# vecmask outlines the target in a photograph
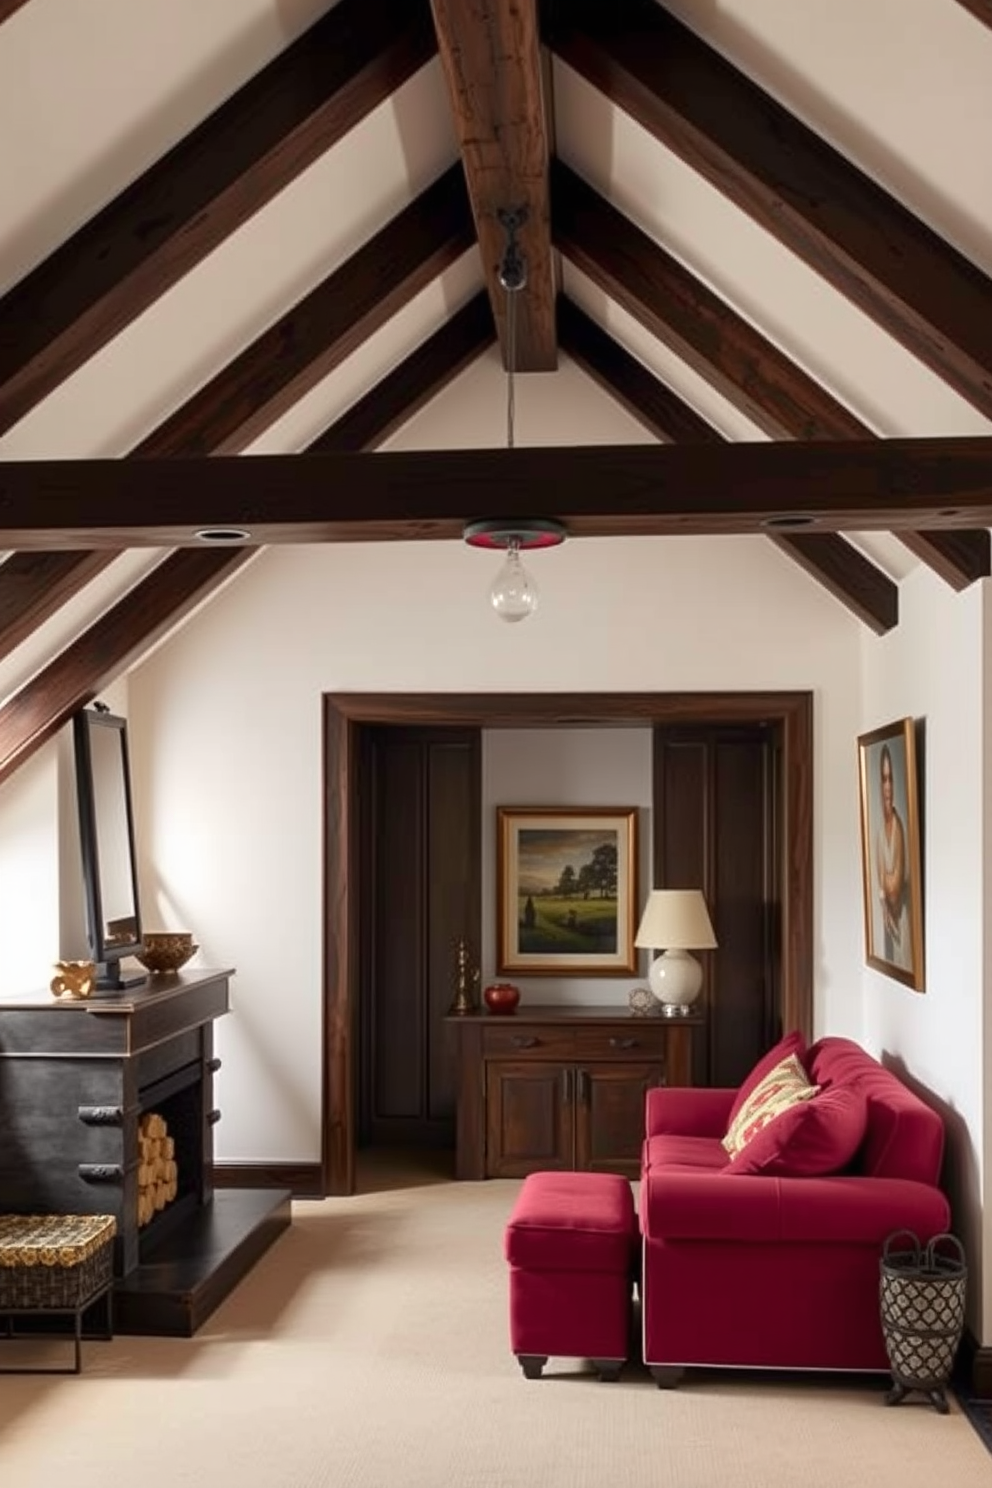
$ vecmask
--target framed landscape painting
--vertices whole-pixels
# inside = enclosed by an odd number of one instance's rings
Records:
[[[501,808],[497,808],[498,971],[535,975],[631,975],[636,973],[635,925],[637,844],[635,808]]]
[[[862,866],[866,960],[869,965],[921,993],[925,986],[921,852],[914,719],[906,718],[858,737],[859,760]]]

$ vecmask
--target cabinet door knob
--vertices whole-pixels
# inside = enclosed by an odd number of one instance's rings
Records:
[[[512,1043],[515,1048],[522,1049],[532,1048],[537,1045],[538,1039],[534,1036],[528,1036],[518,1035],[512,1037]]]
[[[619,1050],[629,1050],[638,1047],[639,1041],[632,1037],[611,1037],[609,1040],[610,1047]]]

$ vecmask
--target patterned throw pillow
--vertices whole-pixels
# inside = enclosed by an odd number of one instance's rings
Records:
[[[721,1144],[732,1157],[745,1148],[750,1139],[777,1117],[800,1102],[810,1100],[821,1088],[810,1083],[797,1055],[791,1054],[770,1071],[753,1090],[733,1118]]]

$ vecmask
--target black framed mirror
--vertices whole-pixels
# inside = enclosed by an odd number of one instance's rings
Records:
[[[126,720],[98,707],[77,713],[73,720],[78,809],[89,952],[98,966],[97,987],[116,990],[145,981],[144,971],[123,977],[119,960],[142,951],[142,929],[138,887]]]

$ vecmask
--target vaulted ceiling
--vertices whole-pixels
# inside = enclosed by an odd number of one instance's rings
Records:
[[[46,643],[0,701],[0,779],[250,558],[261,543],[456,538],[472,517],[557,516],[573,535],[761,533],[879,635],[898,623],[899,577],[921,562],[958,590],[989,574],[992,513],[992,181],[985,144],[992,126],[992,0],[871,0],[846,8],[821,0],[382,0],[145,0],[0,0],[0,107],[5,213],[0,236],[0,662]],[[505,209],[522,210],[527,286],[518,303],[513,364],[522,377],[574,362],[643,426],[645,443],[595,448],[533,449],[381,451],[399,427],[495,344],[507,351],[506,297],[498,282]],[[207,546],[197,531],[247,528],[247,542]]]

